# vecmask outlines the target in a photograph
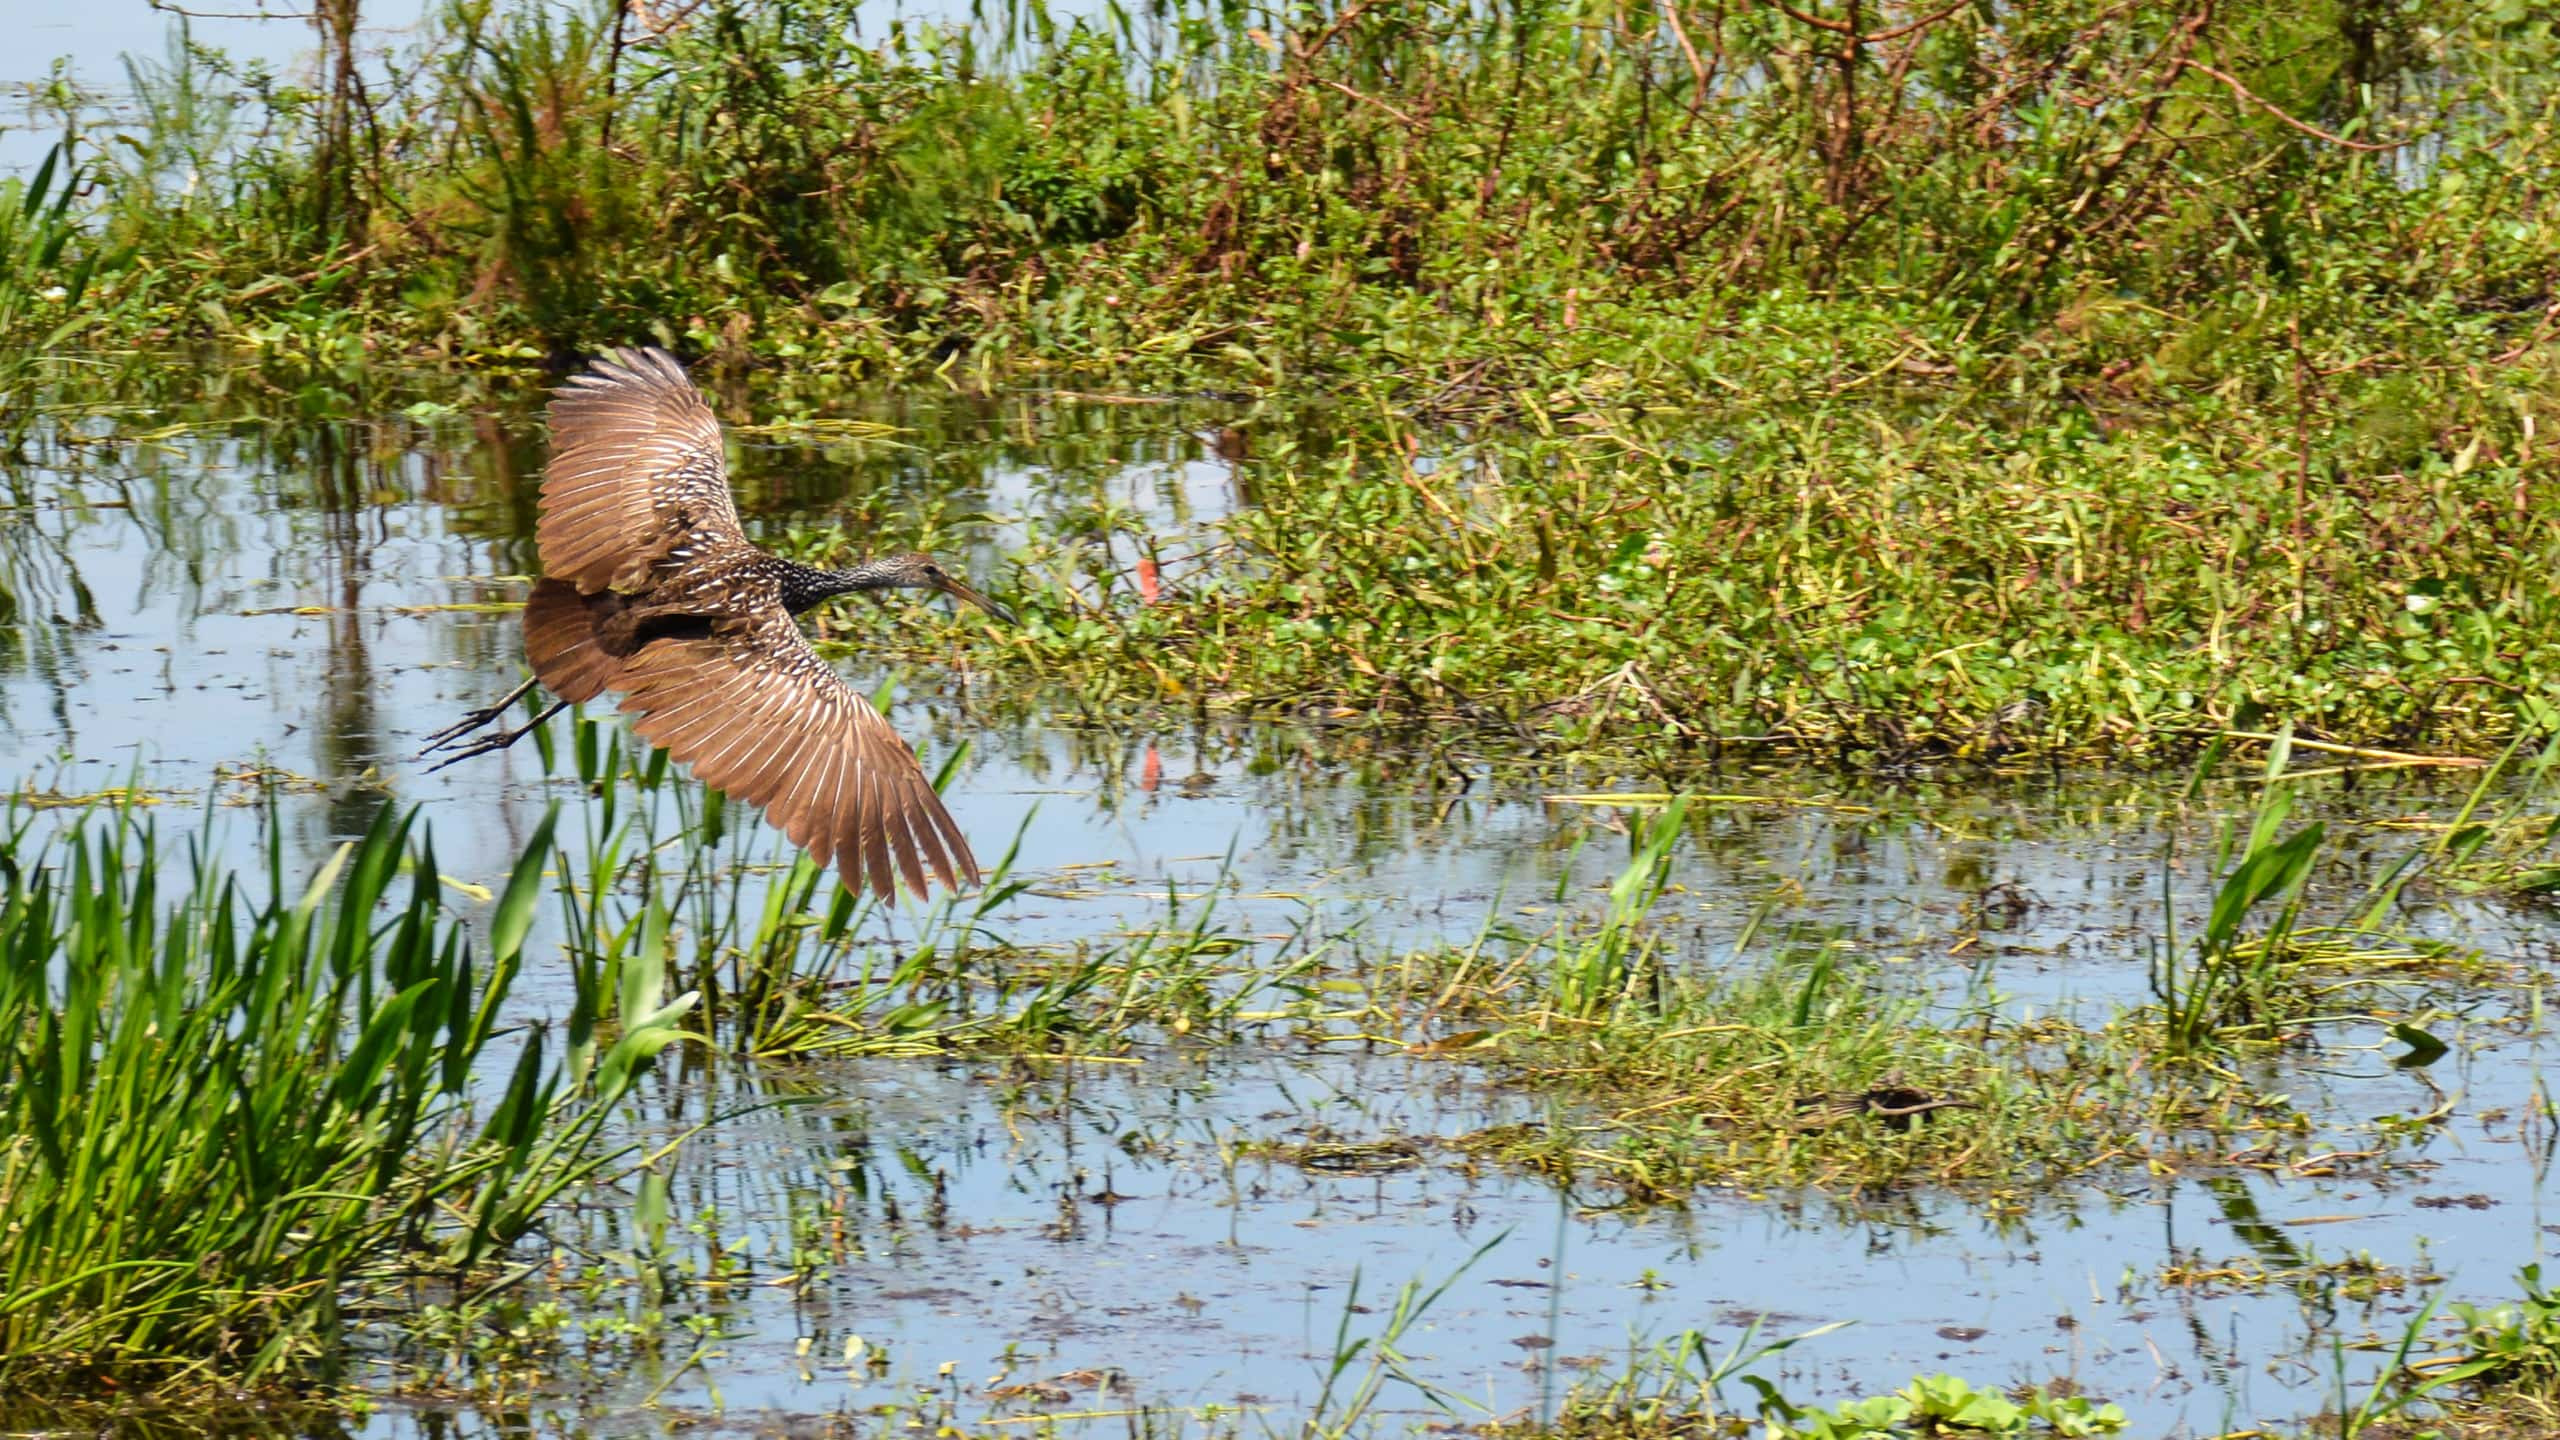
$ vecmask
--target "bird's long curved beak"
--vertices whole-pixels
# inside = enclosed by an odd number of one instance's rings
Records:
[[[936,587],[941,592],[981,609],[1003,624],[1016,626],[1019,622],[1013,612],[961,581],[946,574],[941,577]]]

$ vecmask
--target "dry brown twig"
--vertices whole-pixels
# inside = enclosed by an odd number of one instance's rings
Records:
[[[2255,105],[2291,128],[2318,140],[2361,152],[2374,153],[2394,151],[2414,143],[2416,137],[2390,142],[2364,142],[2333,134],[2298,118],[2274,103],[2256,94],[2235,77],[2192,57],[2181,57],[2178,64],[2180,70],[2194,70],[2222,83],[2238,98]]]

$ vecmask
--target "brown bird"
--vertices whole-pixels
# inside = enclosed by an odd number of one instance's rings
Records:
[[[919,553],[868,560],[846,571],[819,570],[764,553],[748,541],[732,501],[718,420],[677,361],[658,350],[613,353],[557,390],[548,416],[553,448],[540,493],[537,545],[543,569],[523,613],[526,652],[535,675],[506,698],[431,736],[421,758],[496,720],[539,682],[558,699],[530,723],[475,740],[434,767],[505,748],[568,705],[614,691],[642,739],[665,749],[703,782],[755,807],[823,866],[833,859],[847,888],[893,898],[898,879],[923,896],[927,869],[948,888],[981,878],[971,850],[906,744],[878,712],[814,652],[793,617],[834,596],[899,588],[938,590],[1011,624],[1011,614]]]

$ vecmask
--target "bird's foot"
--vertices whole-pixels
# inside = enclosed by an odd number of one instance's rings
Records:
[[[455,749],[421,773],[429,774],[478,756],[505,750],[536,728],[540,721],[511,730],[501,730]],[[477,725],[487,723],[492,716],[471,723],[453,732],[449,738],[436,741],[420,753],[420,759],[440,748],[451,744]]]
[[[498,705],[472,710],[456,722],[428,736],[424,745],[414,758],[421,759],[453,744],[469,733],[498,720],[506,711],[510,702],[503,702]]]

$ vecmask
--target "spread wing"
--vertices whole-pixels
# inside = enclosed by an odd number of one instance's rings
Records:
[[[717,621],[708,636],[657,639],[633,655],[615,680],[624,712],[640,715],[636,733],[688,765],[696,778],[756,807],[823,866],[833,858],[847,887],[893,898],[898,877],[919,896],[926,894],[926,869],[950,889],[981,878],[973,854],[909,748],[881,715],[814,652],[787,611],[769,603],[743,616]]]
[[[543,570],[585,592],[639,587],[653,564],[679,549],[696,552],[745,540],[730,492],[718,421],[679,363],[660,350],[616,351],[557,390],[548,414],[553,448],[541,488],[537,543]]]

